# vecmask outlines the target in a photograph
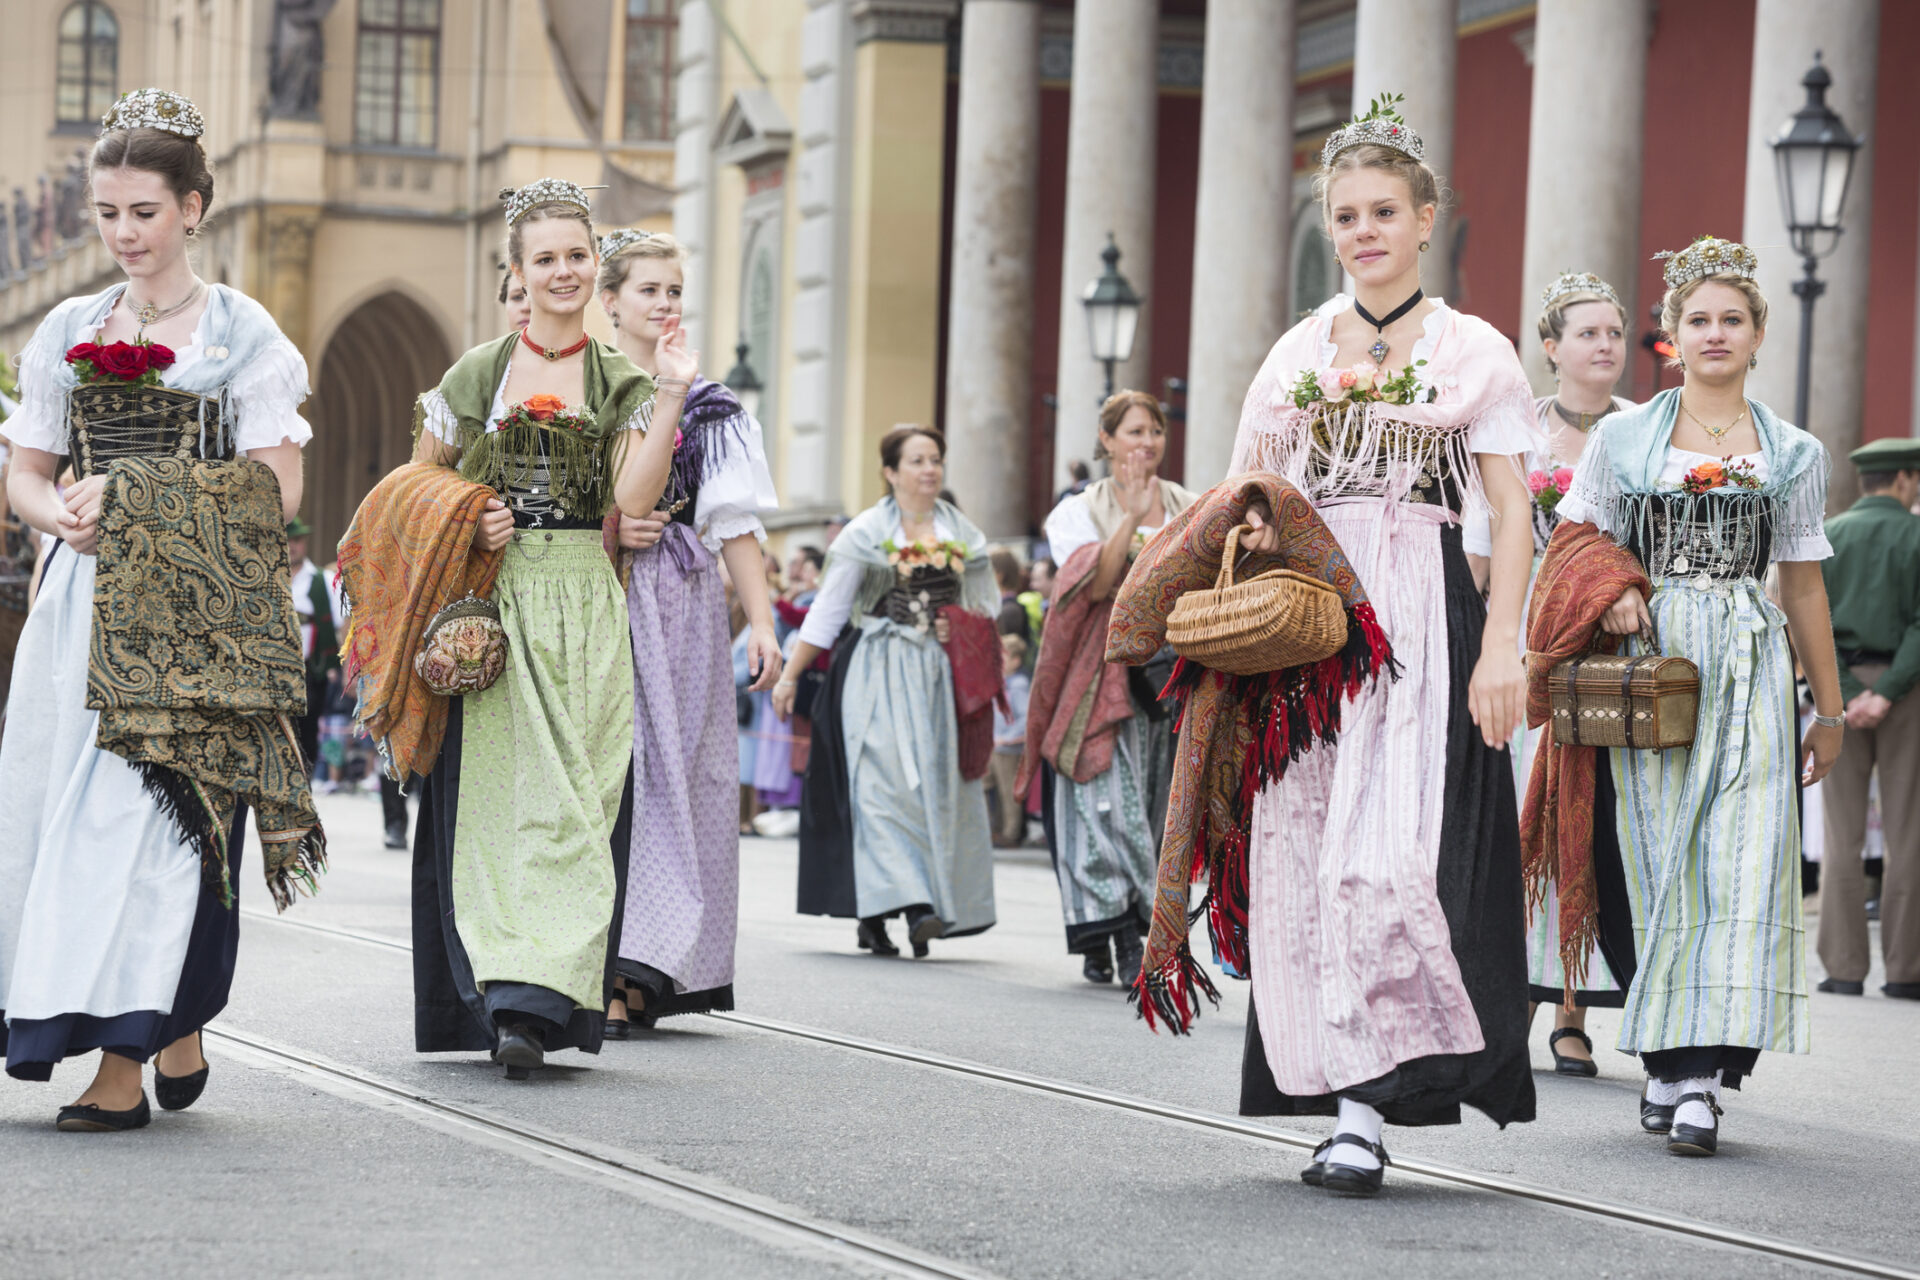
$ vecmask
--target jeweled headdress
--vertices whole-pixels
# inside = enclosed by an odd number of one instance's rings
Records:
[[[1664,278],[1667,288],[1677,288],[1693,280],[1713,274],[1726,273],[1751,279],[1758,271],[1758,256],[1745,245],[1704,234],[1680,252],[1666,251],[1656,254],[1653,258],[1665,261]]]
[[[1562,298],[1579,294],[1596,294],[1624,310],[1623,304],[1614,288],[1592,272],[1563,272],[1547,286],[1542,295],[1542,307],[1551,308]]]
[[[610,259],[622,251],[654,237],[652,233],[641,229],[621,228],[601,237],[599,244],[600,257],[604,260]]]
[[[1424,142],[1397,112],[1397,105],[1405,101],[1404,95],[1386,94],[1372,101],[1367,112],[1333,132],[1324,145],[1321,158],[1322,167],[1329,166],[1340,153],[1353,147],[1370,144],[1383,146],[1403,153],[1416,160],[1424,160]]]
[[[150,128],[198,139],[204,132],[204,121],[194,104],[182,95],[157,88],[143,88],[123,95],[106,111],[101,123],[103,133],[119,129]]]
[[[508,226],[514,226],[531,209],[539,204],[556,203],[577,207],[583,214],[591,214],[585,187],[562,179],[542,178],[517,189],[507,188],[500,191],[500,197],[505,203]]]

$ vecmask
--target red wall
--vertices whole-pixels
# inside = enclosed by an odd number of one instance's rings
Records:
[[[1458,43],[1452,173],[1441,175],[1453,191],[1456,227],[1465,226],[1466,239],[1450,304],[1482,318],[1512,339],[1519,337],[1523,289],[1521,253],[1525,230],[1526,168],[1532,83],[1531,71],[1513,35],[1531,25],[1531,18],[1467,36]]]
[[[1920,81],[1911,68],[1920,44],[1920,4],[1899,3],[1880,6],[1880,57],[1877,75],[1871,274],[1868,295],[1867,368],[1862,439],[1909,435],[1914,426],[1913,403],[1917,275],[1920,271],[1920,150],[1908,132],[1920,114]]]

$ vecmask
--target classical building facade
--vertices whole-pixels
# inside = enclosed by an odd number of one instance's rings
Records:
[[[74,158],[113,93],[150,82],[184,90],[203,106],[222,186],[201,269],[261,296],[308,354],[316,382],[309,518],[333,538],[368,485],[405,453],[410,401],[460,349],[498,329],[499,188],[548,173],[601,184],[603,221],[670,228],[692,248],[688,324],[712,376],[751,369],[784,509],[770,524],[799,531],[878,496],[875,442],[895,422],[936,421],[950,434],[951,487],[985,528],[1009,536],[1038,526],[1070,459],[1090,457],[1105,370],[1092,359],[1080,299],[1110,234],[1144,306],[1137,343],[1115,379],[1159,394],[1175,412],[1171,472],[1200,487],[1222,475],[1247,383],[1279,332],[1340,284],[1309,188],[1317,147],[1330,128],[1376,92],[1400,91],[1453,195],[1425,283],[1514,337],[1542,389],[1549,385],[1532,330],[1539,288],[1560,269],[1595,269],[1628,297],[1638,340],[1660,284],[1651,253],[1711,231],[1755,244],[1775,311],[1756,392],[1785,412],[1793,406],[1800,319],[1768,141],[1797,105],[1816,49],[1835,80],[1830,101],[1864,140],[1837,249],[1821,261],[1809,425],[1841,455],[1857,440],[1915,430],[1920,148],[1879,144],[1886,127],[1920,116],[1920,5],[1864,0],[1079,0],[178,0],[22,0],[0,54],[10,127],[1,134],[0,348],[16,349],[51,302],[114,278],[81,207]],[[1671,375],[1638,346],[1623,393],[1642,398]],[[1842,464],[1834,499],[1853,489]]]

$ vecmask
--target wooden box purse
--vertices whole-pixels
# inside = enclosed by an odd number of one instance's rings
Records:
[[[1699,696],[1699,671],[1689,659],[1660,655],[1657,630],[1650,637],[1654,653],[1636,656],[1589,653],[1557,663],[1548,674],[1553,740],[1561,745],[1661,750],[1692,746],[1696,732]]]

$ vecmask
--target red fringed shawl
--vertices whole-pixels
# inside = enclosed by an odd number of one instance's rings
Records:
[[[1533,757],[1520,826],[1529,908],[1537,907],[1549,883],[1557,890],[1559,947],[1566,982],[1565,1002],[1571,1009],[1575,990],[1585,978],[1591,948],[1598,935],[1598,898],[1592,854],[1595,821],[1613,818],[1594,813],[1597,767],[1595,748],[1560,745],[1548,733]],[[1530,729],[1540,729],[1550,721],[1549,673],[1554,665],[1592,649],[1613,653],[1617,638],[1597,631],[1600,618],[1630,586],[1650,597],[1653,587],[1635,557],[1588,523],[1562,524],[1553,532],[1534,586],[1527,626],[1528,673],[1527,722]]]
[[[1108,632],[1107,662],[1145,664],[1165,643],[1167,618],[1180,594],[1214,585],[1227,535],[1257,499],[1266,503],[1282,543],[1278,554],[1247,556],[1244,577],[1281,567],[1325,581],[1340,591],[1348,612],[1348,641],[1342,651],[1316,664],[1236,678],[1180,661],[1168,686],[1179,707],[1178,746],[1145,961],[1132,998],[1151,1028],[1163,1019],[1176,1033],[1185,1033],[1199,1010],[1195,989],[1217,1003],[1219,994],[1189,949],[1189,885],[1205,875],[1209,888],[1197,915],[1207,914],[1212,943],[1221,960],[1239,974],[1247,974],[1248,840],[1254,797],[1315,744],[1337,740],[1342,705],[1383,672],[1398,674],[1390,649],[1352,565],[1309,501],[1290,483],[1270,473],[1250,473],[1215,487],[1163,528],[1140,554],[1115,600]]]
[[[993,716],[995,704],[1006,708],[1002,650],[995,621],[956,605],[945,606],[939,612],[949,623],[949,639],[944,647],[951,666],[958,726],[958,766],[963,781],[982,779],[988,771],[993,748]]]

